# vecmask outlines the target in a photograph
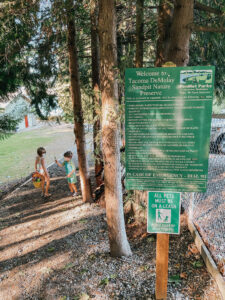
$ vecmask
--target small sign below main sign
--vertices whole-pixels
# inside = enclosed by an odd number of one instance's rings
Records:
[[[180,228],[180,203],[181,205],[180,196],[180,192],[169,192],[155,191],[148,193],[148,211],[147,228],[147,232],[152,233],[162,233],[175,234],[179,234]]]

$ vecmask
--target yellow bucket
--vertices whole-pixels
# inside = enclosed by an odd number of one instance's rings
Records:
[[[33,184],[35,188],[41,188],[41,181],[39,182],[33,181]]]
[[[32,181],[35,188],[41,188],[41,177],[39,173],[38,172],[34,172],[32,175]]]

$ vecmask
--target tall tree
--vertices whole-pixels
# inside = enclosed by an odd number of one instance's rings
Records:
[[[116,31],[116,23],[115,4],[114,0],[99,0],[99,26],[100,48],[100,73],[102,104],[102,145],[104,164],[105,197],[106,203],[106,212],[111,255],[114,256],[131,255],[130,247],[126,236],[122,198],[121,173],[119,144],[120,140],[120,121],[118,117],[118,87],[116,70],[117,60]]]
[[[27,66],[27,62],[24,58],[31,50],[31,45],[29,44],[37,28],[37,20],[36,15],[39,8],[39,1],[33,1],[17,0],[15,1],[1,1],[0,6],[0,82],[0,97],[7,96],[8,93],[14,92],[21,86],[25,74],[28,70]]]
[[[143,53],[144,35],[144,19],[143,21],[144,15],[144,0],[136,0],[136,55],[135,64],[136,68],[140,68],[143,67]]]
[[[218,103],[220,103],[224,97],[225,89],[223,84],[224,64],[221,62],[224,61],[224,57],[222,49],[224,42],[224,36],[223,32],[225,32],[223,7],[222,4],[215,0],[208,0],[206,5],[198,1],[194,1],[194,6],[192,1],[183,1],[161,0],[158,7],[158,37],[157,42],[155,66],[160,66],[168,60],[177,61],[177,65],[187,65],[189,58],[189,47],[190,49],[190,60],[189,64],[194,65],[204,65],[210,63],[217,66],[216,79],[216,92]],[[171,29],[171,24],[173,25]]]
[[[54,85],[56,64],[54,59],[52,60],[54,56],[49,55],[49,50],[52,46],[52,39],[49,34],[51,29],[42,24],[41,17],[43,13],[42,9],[44,1],[38,0],[27,1],[23,0],[16,0],[14,1],[6,1],[0,4],[1,11],[0,14],[0,92],[1,101],[5,99],[10,93],[18,91],[22,86],[26,88],[28,94],[37,112],[41,118],[46,118],[50,110],[56,106],[56,98],[53,93],[48,93],[49,89]]]
[[[74,17],[74,5],[73,0],[67,0],[66,3],[67,25],[67,39],[69,62],[69,69],[71,84],[71,93],[73,106],[74,116],[74,131],[76,139],[77,152],[78,154],[79,170],[81,185],[82,196],[84,202],[92,202],[92,197],[90,179],[88,168],[87,160],[85,152],[85,137],[83,115],[81,103],[80,81],[78,69],[78,62],[76,44],[76,35]]]
[[[15,118],[9,115],[5,114],[0,114],[0,141],[8,137],[14,132],[15,132],[17,126],[20,121],[20,119],[15,120]]]
[[[186,66],[189,61],[189,44],[191,33],[191,24],[193,24],[193,16],[194,0],[176,0],[174,6],[174,11],[170,34],[169,48],[168,50],[167,61],[172,61],[178,66]]]
[[[173,9],[173,5],[172,1],[165,0],[161,0],[158,9],[158,20],[157,24],[158,32],[158,37],[156,47],[156,55],[155,66],[158,67],[162,66],[166,61],[165,61],[167,56],[169,43],[170,31],[171,26]]]
[[[99,134],[101,129],[100,126],[100,111],[99,113],[100,105],[100,89],[99,68],[100,70],[99,61],[99,47],[98,24],[98,5],[97,0],[90,0],[90,7],[91,29],[91,48],[92,70],[92,81],[93,97],[92,95],[93,101],[93,119],[94,123],[93,128],[94,153],[95,157],[95,168],[96,182],[98,187],[101,183],[101,178],[99,174],[102,168],[102,157]]]

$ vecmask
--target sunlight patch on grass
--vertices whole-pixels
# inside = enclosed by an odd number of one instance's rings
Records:
[[[31,131],[23,132],[15,134],[4,140],[0,142],[0,183],[5,182],[27,176],[34,171],[34,162],[36,155],[36,149],[41,146],[45,147],[47,151],[47,155],[46,160],[47,165],[54,161],[54,156],[59,156],[64,150],[66,151],[69,144],[70,148],[73,145],[74,141],[73,129],[64,126],[53,128],[55,127],[36,129]]]

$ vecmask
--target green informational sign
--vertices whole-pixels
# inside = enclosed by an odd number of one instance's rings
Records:
[[[151,190],[191,192],[205,192],[207,185],[208,162],[213,93],[215,71],[214,67],[207,66],[205,67],[177,67],[144,69],[126,69],[125,111],[126,149],[126,188],[138,190]]]
[[[176,192],[154,192],[148,192],[148,209],[147,228],[147,232],[152,233],[162,233],[175,234],[179,234],[180,228],[179,223],[180,225],[180,193]]]

